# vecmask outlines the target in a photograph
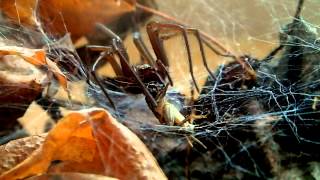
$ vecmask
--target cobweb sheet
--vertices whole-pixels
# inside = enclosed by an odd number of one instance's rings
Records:
[[[170,66],[168,70],[174,81],[174,86],[170,88],[166,96],[167,100],[174,105],[187,117],[192,112],[206,117],[195,122],[195,131],[191,136],[200,142],[191,141],[187,138],[192,132],[184,131],[178,126],[159,125],[158,121],[152,113],[146,103],[143,95],[134,95],[113,91],[109,92],[114,99],[119,112],[115,112],[104,96],[100,87],[95,84],[88,88],[88,95],[95,101],[91,104],[77,104],[71,108],[98,106],[108,109],[120,120],[141,137],[155,155],[163,169],[170,178],[178,177],[205,178],[265,178],[276,177],[289,178],[291,172],[297,172],[291,178],[302,177],[306,174],[318,179],[320,175],[314,175],[319,168],[320,156],[319,152],[320,139],[317,133],[319,126],[319,61],[319,44],[317,32],[320,24],[319,1],[315,0],[305,0],[301,15],[302,19],[296,18],[296,23],[294,16],[298,1],[288,0],[231,0],[227,1],[215,0],[156,0],[159,10],[183,22],[190,27],[199,29],[214,37],[226,47],[238,56],[254,70],[255,78],[251,77],[244,67],[229,57],[224,57],[214,54],[207,46],[205,50],[211,71],[216,76],[213,80],[204,68],[198,43],[194,36],[190,35],[194,74],[196,80],[200,85],[200,92],[194,93],[194,86],[189,68],[185,46],[181,34],[166,41],[165,46]],[[125,40],[125,45],[133,62],[139,62],[139,56],[133,46],[130,34]],[[270,52],[281,44],[283,47],[280,53],[268,60],[262,61]],[[148,48],[152,49],[143,25],[143,36],[148,44]],[[16,30],[1,26],[5,33],[9,32],[20,33]],[[20,34],[27,36],[31,34],[22,28]],[[167,21],[159,17],[154,16],[151,20],[162,21]],[[45,41],[49,48],[54,46]],[[81,71],[82,75],[86,77],[86,72]],[[8,37],[3,33],[3,40]],[[28,43],[22,41],[20,45]],[[73,60],[78,57],[73,56]]]

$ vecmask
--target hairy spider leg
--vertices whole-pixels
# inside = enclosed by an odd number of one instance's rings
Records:
[[[304,0],[298,0],[298,2],[296,10],[294,17],[294,21],[298,21],[297,20],[299,21],[301,17],[300,18],[302,9],[303,8]]]
[[[152,66],[156,65],[155,64],[154,58],[152,56],[144,42],[141,36],[141,34],[139,28],[137,24],[136,16],[135,15],[132,17],[133,25],[133,34],[132,32],[133,37],[133,41],[137,49],[142,57],[142,60],[141,58],[143,65],[146,62]]]
[[[143,92],[146,97],[154,107],[157,105],[156,101],[148,90],[147,88],[132,66],[129,63],[129,57],[125,49],[122,41],[119,36],[118,36],[109,29],[103,25],[101,24],[97,24],[97,26],[103,30],[111,37],[112,37],[112,48],[114,53],[111,54],[116,54],[120,61],[120,63],[123,75],[127,77],[133,77],[140,86],[141,87]]]
[[[191,90],[191,100],[189,104],[190,107],[191,105],[191,111],[190,115],[183,121],[187,121],[191,124],[193,124],[194,120],[202,119],[207,118],[207,115],[197,115],[196,112],[196,108],[194,108],[194,103],[196,100],[194,91],[194,87],[192,85]]]
[[[167,77],[169,81],[171,86],[173,86],[173,82],[171,77],[166,67],[160,59],[159,61],[159,59],[155,61],[147,47],[142,38],[141,35],[140,31],[135,22],[135,18],[133,17],[134,24],[133,31],[133,40],[136,47],[143,59],[150,65],[154,67],[156,68],[154,69],[160,70],[157,72],[160,72],[160,77],[158,73],[157,75],[163,84],[165,84],[165,80],[164,82],[165,77]]]
[[[157,59],[162,61],[162,62],[165,66],[169,66],[168,58],[167,57],[163,46],[163,42],[162,39],[159,38],[159,31],[158,27],[153,26],[153,23],[148,23],[146,29],[151,44]]]
[[[215,77],[208,66],[207,60],[206,57],[204,50],[203,43],[207,42],[202,40],[204,39],[202,38],[201,37],[199,30],[192,28],[187,28],[181,25],[174,24],[168,23],[164,23],[152,22],[151,21],[150,26],[153,26],[154,29],[158,29],[158,31],[159,33],[159,29],[164,28],[171,28],[176,29],[183,32],[183,35],[186,43],[188,55],[189,63],[189,69],[196,88],[199,93],[199,89],[195,80],[193,73],[192,62],[191,58],[189,45],[188,40],[186,33],[190,33],[194,34],[198,42],[202,59],[203,64],[212,79],[215,79]],[[225,56],[229,56],[228,54],[224,54],[222,53],[218,50],[214,49],[214,47],[210,46],[217,55]],[[156,38],[160,38],[158,33]]]
[[[137,2],[136,3],[136,8],[138,8],[146,12],[153,14],[162,18],[178,24],[186,26],[184,25],[187,24],[173,17],[159,11],[150,7],[145,6]],[[232,52],[225,47],[213,37],[204,32],[203,33],[200,29],[199,32],[201,35],[202,36],[206,38],[208,40],[204,43],[207,44],[207,43],[212,47],[214,47],[210,45],[213,44],[218,47],[221,51],[225,52],[226,56],[230,57],[231,56],[235,56]]]
[[[284,45],[282,44],[272,50],[266,57],[262,59],[262,62],[266,62],[272,60],[277,53],[283,49]]]
[[[169,23],[167,23],[151,22],[155,24],[152,26],[159,26],[156,28],[162,28],[160,27],[168,28],[172,28],[176,29],[177,28],[182,29],[188,33],[190,33],[194,34],[198,42],[202,60],[204,66],[212,79],[216,79],[214,74],[212,72],[208,66],[207,59],[204,51],[204,47],[203,44],[208,44],[208,47],[216,54],[222,56],[231,57],[230,54],[224,54],[222,53],[218,50],[213,47],[209,42],[205,41],[204,40],[201,36],[201,35],[198,29],[183,27],[185,26]],[[176,35],[177,34],[172,34],[167,36],[166,35],[166,39]]]
[[[236,54],[229,50],[213,37],[204,32],[200,30],[199,29],[199,33],[202,40],[208,47],[209,48],[218,55],[225,57],[229,57],[233,59],[243,66],[249,74],[255,77],[256,75],[255,71],[245,62],[241,59],[243,58],[237,56]],[[138,3],[136,3],[136,8],[138,8],[146,12],[148,12],[178,24],[178,25],[185,26],[186,23],[183,22],[173,17],[161,12],[157,10],[143,5]],[[165,56],[164,57],[160,50],[158,55],[162,56],[163,60],[165,60],[168,62]],[[160,43],[161,45],[160,41],[156,42],[154,43]],[[219,50],[215,49],[218,48]]]
[[[87,48],[96,50],[100,49],[105,51],[100,52],[100,54],[98,58],[96,59],[91,68],[90,71],[88,78],[88,84],[91,85],[90,80],[90,76],[92,76],[94,80],[98,85],[102,91],[103,93],[110,103],[113,109],[117,112],[117,109],[115,104],[109,94],[107,90],[102,84],[100,80],[97,75],[96,71],[98,66],[101,62],[103,60],[108,56],[113,56],[112,53],[113,53],[113,49],[112,47],[104,46],[106,47],[100,46],[90,46]],[[108,58],[112,60],[110,61],[115,61],[113,58]],[[89,58],[91,57],[87,55],[88,59]]]
[[[166,66],[163,64],[161,60],[156,60],[157,69],[160,69],[160,72],[164,72],[165,76],[168,78],[169,82],[170,85],[173,86],[173,81],[168,71]]]
[[[151,65],[153,66],[155,63],[153,58],[152,57],[152,56],[149,51],[148,51],[146,46],[142,39],[141,35],[139,31],[134,31],[133,34],[133,41],[135,46],[138,50],[141,56],[142,56],[142,60],[146,60],[141,62],[144,62],[142,63],[146,62]]]
[[[125,64],[130,64],[129,60],[130,60],[128,55],[125,49],[123,42],[119,36],[117,35],[111,30],[102,24],[97,22],[96,27],[99,29],[107,35],[112,39],[112,46],[115,52],[121,54],[121,56],[118,56],[119,58],[122,71],[122,74],[125,76],[129,77],[133,75],[131,70],[127,68],[127,65]]]
[[[193,82],[197,90],[197,92],[201,92],[200,91],[199,87],[195,79],[193,68],[191,53],[189,42],[186,29],[182,25],[163,23],[152,22],[147,25],[147,31],[152,45],[156,53],[156,49],[160,49],[161,53],[157,53],[159,54],[163,54],[160,56],[160,58],[157,56],[158,59],[163,60],[161,59],[160,59],[162,55],[165,54],[165,51],[163,47],[163,41],[160,36],[160,33],[161,29],[165,28],[169,28],[177,30],[181,32],[183,36],[184,41],[186,46],[187,53],[189,65],[189,71],[191,75]],[[162,62],[166,63],[164,62],[168,63],[166,55],[164,59],[167,60]]]
[[[93,52],[100,52],[100,53],[99,57],[103,59],[106,58],[108,63],[112,66],[112,68],[117,76],[122,76],[123,74],[122,69],[116,61],[113,56],[107,56],[107,54],[113,54],[114,52],[112,46],[105,46],[91,45],[87,45],[85,51],[86,49],[86,56],[87,54],[86,61],[87,65],[90,65],[94,63],[90,62],[89,52],[88,52],[89,50]]]

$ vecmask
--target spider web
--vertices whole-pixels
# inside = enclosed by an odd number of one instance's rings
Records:
[[[174,85],[167,94],[168,100],[178,108],[187,116],[191,108],[195,108],[198,114],[209,115],[207,120],[203,122],[196,122],[195,132],[194,136],[207,146],[207,151],[194,141],[191,150],[186,140],[187,132],[180,131],[180,127],[175,127],[160,125],[146,104],[143,95],[132,96],[121,92],[109,91],[116,103],[119,112],[114,112],[106,100],[101,90],[96,84],[88,88],[89,94],[97,102],[93,104],[81,104],[85,107],[92,106],[101,106],[109,110],[141,137],[156,156],[163,169],[170,178],[175,179],[186,176],[193,178],[248,178],[289,177],[290,172],[293,178],[307,174],[319,179],[314,173],[320,158],[318,151],[320,143],[316,130],[319,124],[317,104],[314,104],[318,95],[318,69],[319,63],[313,61],[296,67],[303,72],[303,76],[293,82],[283,81],[290,67],[288,63],[289,59],[303,54],[305,59],[316,60],[319,52],[318,38],[312,39],[306,36],[291,36],[299,40],[284,44],[289,48],[270,62],[262,63],[256,71],[257,75],[257,83],[253,86],[233,88],[228,87],[237,86],[237,78],[233,81],[224,81],[225,68],[236,69],[240,65],[228,66],[233,59],[217,56],[207,46],[205,50],[210,67],[216,76],[217,80],[208,79],[208,73],[202,64],[200,51],[195,37],[189,35],[191,46],[195,77],[204,93],[196,93],[194,98],[197,100],[194,106],[190,105],[192,83],[187,60],[187,55],[182,37],[179,35],[166,41],[165,46],[170,62],[169,71],[174,80]],[[293,21],[296,8],[298,1],[286,0],[241,0],[222,1],[216,0],[157,0],[159,10],[182,21],[187,25],[201,30],[216,38],[219,42],[238,55],[249,55],[257,59],[262,59],[275,48],[279,45],[279,33],[284,31],[285,26]],[[320,15],[317,11],[320,7],[320,3],[316,0],[306,0],[302,12],[302,16],[308,29],[312,32],[318,30]],[[32,47],[32,42],[43,41],[37,38],[45,36],[30,32],[22,27],[17,30],[7,26],[1,26],[3,39],[10,39],[9,35],[20,37],[27,36],[36,38],[31,41],[25,41],[25,38],[14,39],[22,45]],[[132,41],[130,35],[125,41],[130,57],[134,61],[139,58],[136,51],[132,46]],[[48,44],[49,49],[55,40],[48,39],[41,44]],[[59,56],[63,59],[65,53],[52,51],[52,55]],[[301,47],[302,51],[290,51],[290,47]],[[145,27],[141,27],[144,39],[148,39],[144,31]],[[153,17],[152,20],[165,21],[161,18]],[[152,49],[149,43],[148,48]]]
[[[313,0],[305,2],[302,12],[303,25],[293,27],[297,32],[289,37],[293,41],[285,41],[286,50],[269,63],[264,63],[256,70],[258,83],[252,87],[234,88],[241,77],[230,82],[224,82],[225,68],[231,71],[237,67],[228,65],[230,59],[211,54],[210,50],[206,49],[207,58],[210,62],[210,67],[214,70],[217,80],[205,84],[208,74],[202,64],[197,42],[189,36],[192,42],[192,54],[194,61],[194,73],[198,83],[204,85],[201,89],[206,91],[198,96],[200,103],[195,106],[199,114],[205,114],[209,113],[214,122],[200,124],[196,129],[196,136],[206,145],[214,144],[213,149],[220,152],[206,151],[213,154],[206,154],[190,163],[192,177],[228,178],[230,176],[236,176],[242,178],[253,176],[265,178],[275,176],[282,178],[290,177],[295,178],[315,173],[309,168],[297,168],[304,165],[308,167],[312,161],[318,161],[319,154],[311,148],[318,149],[320,140],[313,132],[318,126],[318,110],[315,103],[317,94],[319,64],[311,60],[317,58],[319,51],[317,31],[319,22],[319,15],[315,10],[320,4]],[[279,45],[279,33],[286,31],[287,25],[293,21],[298,1],[265,1],[257,0],[235,1],[191,1],[159,1],[159,9],[193,27],[203,30],[218,39],[228,48],[240,55],[246,54],[258,59],[264,58],[275,48]],[[192,81],[186,61],[187,57],[182,38],[178,37],[167,41],[167,51],[170,61],[170,70],[175,80],[174,89],[190,98],[190,87],[192,87]],[[290,82],[286,80],[291,78],[287,75],[290,70],[295,73],[303,71],[301,77]],[[306,60],[301,64],[292,64],[287,62],[302,55]],[[158,132],[171,132],[170,128],[160,127],[152,130]],[[210,162],[207,158],[214,159],[212,164],[203,165],[197,161]],[[299,158],[294,156],[303,153],[309,154]],[[180,51],[173,51],[174,47],[182,47]],[[167,172],[175,172],[168,167]],[[294,47],[298,47],[297,49],[290,51]],[[205,173],[212,174],[206,177]],[[189,105],[184,104],[184,109]],[[201,151],[200,146],[196,151]],[[176,168],[172,164],[171,168]]]

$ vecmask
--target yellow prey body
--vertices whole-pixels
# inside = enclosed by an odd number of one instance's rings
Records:
[[[164,98],[159,102],[158,100],[158,105],[155,110],[160,115],[159,119],[160,123],[172,126],[177,125],[175,126],[187,127],[193,129],[194,126],[187,120],[189,119],[183,116],[175,105],[169,102]]]

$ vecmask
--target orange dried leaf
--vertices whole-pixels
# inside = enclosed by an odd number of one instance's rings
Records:
[[[49,69],[49,71],[53,72],[53,74],[59,83],[64,89],[64,90],[68,91],[67,89],[68,85],[68,82],[66,77],[61,71],[55,63],[48,59],[46,59],[46,63]]]
[[[38,5],[36,4],[36,0],[1,0],[0,5],[2,12],[15,21],[24,25],[30,25],[34,26],[36,23],[33,15],[37,6],[39,7],[38,14],[43,24],[47,24],[44,27],[48,32],[61,35],[66,33],[66,29],[71,32],[73,39],[78,38],[84,35],[92,32],[95,28],[95,23],[99,22],[102,23],[110,23],[124,14],[134,10],[134,0],[40,0]]]
[[[1,56],[10,55],[16,55],[21,57],[31,64],[38,66],[46,64],[46,60],[45,51],[41,49],[32,49],[20,47],[14,46],[4,46],[0,47],[0,54]]]
[[[15,140],[11,141],[8,143],[4,145],[0,146],[0,174],[4,173],[4,172],[9,170],[14,167],[18,164],[22,162],[24,160],[37,149],[40,147],[43,142],[45,138],[44,134],[40,136],[32,136]]]
[[[46,66],[51,73],[52,71],[55,77],[58,81],[61,86],[66,90],[67,90],[67,79],[55,63],[48,59],[46,56],[45,50],[41,49],[32,49],[14,46],[2,46],[4,47],[0,47],[0,56],[13,55],[19,56],[29,63],[34,65],[35,66],[39,67]]]
[[[32,7],[35,7],[35,0],[34,0],[12,1],[9,0],[5,1],[0,1],[0,6],[3,13],[4,11],[7,15],[15,20],[20,23],[27,24],[34,24],[34,20],[32,14]],[[18,2],[20,3],[15,3]]]
[[[123,125],[112,118],[110,114],[104,111],[91,111],[90,115],[92,119],[91,124],[94,130],[93,132],[96,139],[99,151],[101,155],[101,159],[105,166],[105,173],[117,178],[122,179],[166,179],[166,177],[162,171],[159,167],[155,159],[151,153],[142,141],[131,131]]]
[[[50,173],[51,174],[46,174],[38,176],[30,177],[32,178],[28,178],[25,180],[58,180],[56,179],[63,180],[117,180],[114,178],[98,175],[93,174],[77,173],[58,173],[54,174]]]
[[[15,179],[29,177],[29,176],[43,174],[49,172],[83,172],[107,175],[121,179],[166,179],[165,175],[159,167],[155,159],[151,153],[136,135],[123,125],[115,120],[109,113],[102,109],[91,109],[83,111],[70,113],[65,118],[61,119],[54,129],[50,131],[42,147],[19,165],[1,175],[0,179]],[[58,164],[50,164],[56,160],[60,160]]]
[[[16,120],[24,114],[26,107],[42,93],[43,89],[45,83],[47,79],[47,74],[36,66],[26,61],[23,57],[16,55],[12,51],[4,50],[6,46],[0,46],[0,82],[1,86],[0,93],[0,106],[2,107],[0,110],[0,130],[8,130],[12,128],[16,125],[17,121]],[[17,103],[22,108],[17,108]]]

